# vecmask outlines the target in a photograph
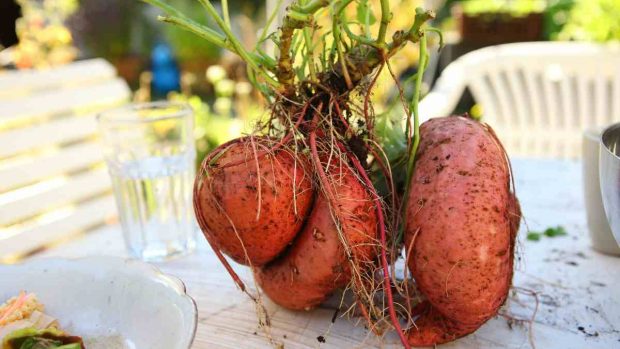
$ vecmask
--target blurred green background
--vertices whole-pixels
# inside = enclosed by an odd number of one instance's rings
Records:
[[[265,113],[263,101],[247,80],[243,63],[233,55],[222,51],[205,41],[172,26],[156,22],[158,11],[136,0],[4,0],[0,6],[0,39],[3,46],[14,46],[13,62],[2,62],[2,69],[40,68],[79,59],[101,57],[113,63],[135,92],[134,99],[140,101],[166,98],[188,102],[195,110],[198,159],[210,149],[227,140],[250,130],[256,119]],[[404,9],[420,6],[436,9],[437,15],[434,25],[444,30],[447,46],[440,53],[432,52],[437,63],[428,73],[425,90],[429,89],[443,68],[463,54],[481,47],[515,41],[577,40],[607,42],[620,40],[620,0],[471,0],[467,1],[441,0],[392,0],[394,24],[408,23],[412,12]],[[258,31],[264,26],[266,15],[266,0],[238,0],[231,3],[233,30],[246,46],[253,46]],[[192,16],[197,21],[208,24],[210,20],[197,0],[167,0],[169,4]],[[396,93],[392,87],[376,93],[376,109],[382,111],[395,102]],[[398,71],[403,78],[416,71],[417,56],[405,56],[404,64],[398,63]],[[468,111],[476,116],[476,105],[464,95],[457,111]]]

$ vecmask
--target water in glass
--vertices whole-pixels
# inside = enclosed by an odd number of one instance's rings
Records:
[[[192,134],[193,126],[191,115],[185,108],[160,103],[145,105],[135,105],[131,108],[138,114],[134,117],[130,114],[102,114],[99,119],[106,150],[106,159],[111,177],[126,246],[132,256],[150,261],[157,261],[188,253],[194,248],[196,227],[192,203],[192,189],[194,177],[195,152]],[[148,109],[158,110],[149,117]]]

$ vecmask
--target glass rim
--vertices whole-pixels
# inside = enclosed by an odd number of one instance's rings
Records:
[[[122,106],[109,109],[99,112],[96,116],[97,122],[126,123],[149,123],[162,120],[182,118],[192,114],[192,110],[189,104],[182,102],[160,101],[155,101],[153,102],[149,102],[129,103]],[[163,115],[145,118],[139,118],[134,115],[136,111],[153,109],[152,110],[171,107],[172,107],[177,109]]]

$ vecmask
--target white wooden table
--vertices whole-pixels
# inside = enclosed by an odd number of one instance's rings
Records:
[[[589,248],[582,194],[581,164],[577,162],[517,159],[513,162],[517,189],[527,224],[531,230],[543,230],[548,226],[563,225],[569,236],[542,239],[537,242],[525,240],[526,230],[524,224],[519,236],[517,269],[514,281],[515,289],[535,291],[540,304],[530,331],[528,323],[511,323],[504,315],[494,318],[472,335],[441,347],[444,348],[531,348],[530,335],[536,348],[555,349],[607,349],[620,348],[620,258],[603,255]],[[259,327],[253,303],[235,287],[228,275],[200,237],[199,248],[193,255],[158,265],[161,269],[184,280],[199,309],[199,325],[193,348],[230,348],[239,349],[272,347]],[[308,313],[287,311],[266,302],[272,318],[271,338],[289,348],[397,348],[395,336],[391,335],[378,339],[361,326],[355,326],[356,320],[339,318],[332,324],[333,309],[322,308]],[[33,257],[55,256],[74,257],[97,254],[125,256],[119,226],[108,226],[81,239]],[[507,304],[500,312],[519,318],[531,318],[536,304],[534,297],[520,291],[512,294]],[[252,285],[251,276],[246,267],[236,266],[246,283]],[[323,335],[327,342],[321,345],[316,338]]]

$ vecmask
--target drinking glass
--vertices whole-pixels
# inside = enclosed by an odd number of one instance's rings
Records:
[[[135,104],[103,112],[98,117],[98,123],[104,145],[104,154],[111,178],[125,243],[130,255],[148,261],[159,261],[189,253],[194,249],[196,228],[192,202],[192,190],[195,173],[195,145],[193,135],[193,117],[191,109],[186,104],[163,102]]]
[[[616,242],[620,242],[620,123],[616,123],[608,127],[602,132],[599,163],[600,188],[607,220],[614,235]]]

